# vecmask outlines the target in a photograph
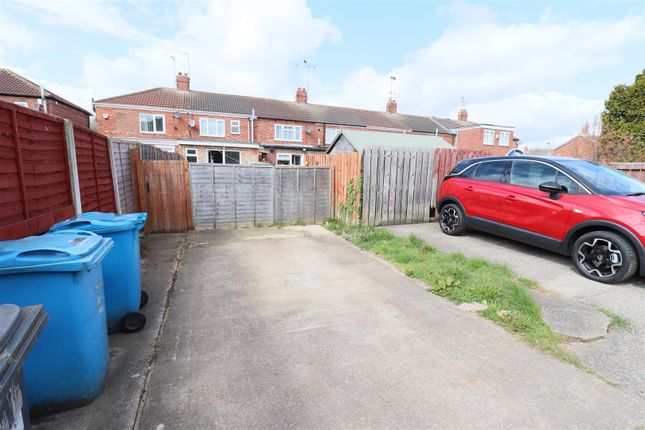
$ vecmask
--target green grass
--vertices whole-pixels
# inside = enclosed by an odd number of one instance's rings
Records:
[[[617,314],[616,314],[609,310],[604,308],[599,308],[600,311],[611,319],[609,326],[612,329],[626,329],[630,324],[628,320],[624,318]]]
[[[337,220],[327,220],[325,227],[365,250],[369,251],[390,262],[406,275],[420,280],[427,285],[427,291],[447,298],[455,303],[478,302],[487,304],[488,308],[479,314],[509,331],[515,333],[528,344],[581,368],[585,368],[577,357],[561,347],[564,337],[554,333],[544,321],[539,307],[525,289],[539,287],[534,281],[517,277],[506,266],[492,263],[480,258],[467,258],[459,253],[449,254],[443,253],[430,246],[414,235],[405,238],[396,236],[385,229],[346,224]]]

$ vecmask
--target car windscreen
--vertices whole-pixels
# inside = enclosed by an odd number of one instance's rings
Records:
[[[602,194],[616,196],[637,195],[640,193],[645,193],[645,184],[633,177],[607,166],[582,160],[558,160],[559,164],[568,169],[582,178]]]

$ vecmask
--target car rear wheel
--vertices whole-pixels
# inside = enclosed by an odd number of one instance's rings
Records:
[[[449,203],[442,207],[439,214],[439,221],[441,230],[446,234],[454,236],[461,235],[465,230],[465,216],[461,208],[457,204]]]
[[[575,242],[572,249],[572,259],[574,264],[585,277],[602,283],[614,283],[621,282],[630,278],[635,274],[638,268],[638,260],[636,252],[631,243],[621,235],[607,231],[593,231],[580,236]]]

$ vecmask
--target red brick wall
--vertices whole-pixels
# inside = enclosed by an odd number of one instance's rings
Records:
[[[76,124],[89,129],[89,115],[86,113],[64,104],[54,101],[56,100],[47,99],[47,103],[48,113],[70,120]],[[7,96],[0,96],[0,100],[6,101],[11,103],[18,102],[24,102],[28,103],[28,108],[35,109],[38,104],[38,98]]]
[[[553,155],[591,160],[595,159],[597,155],[597,138],[589,136],[577,136],[568,143],[554,150]]]
[[[492,155],[505,155],[509,150],[517,147],[516,143],[512,140],[514,136],[512,131],[510,131],[509,142],[509,146],[499,146],[499,138],[500,130],[495,130],[495,137],[493,145],[484,145],[484,131],[488,128],[482,127],[474,128],[461,129],[457,131],[456,144],[457,149],[472,150],[478,150],[485,151]],[[489,127],[488,130],[492,130]]]

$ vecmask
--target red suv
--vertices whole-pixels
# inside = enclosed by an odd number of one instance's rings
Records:
[[[621,282],[631,277],[639,271],[640,276],[645,276],[645,184],[612,168],[588,161],[570,158],[520,156],[516,157],[486,157],[461,161],[443,181],[438,198],[440,225],[443,232],[449,235],[459,235],[469,228],[484,231],[570,256],[574,264],[583,275],[594,280],[607,283]]]

